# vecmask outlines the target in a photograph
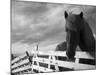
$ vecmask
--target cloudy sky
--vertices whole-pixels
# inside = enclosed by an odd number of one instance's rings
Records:
[[[65,40],[65,36],[66,36],[64,29],[65,21],[64,16],[64,12],[65,10],[69,12],[72,11],[78,13],[83,10],[84,16],[90,25],[94,34],[96,33],[95,28],[96,30],[96,7],[94,6],[79,5],[61,4],[53,3],[29,2],[22,1],[12,0],[11,6],[12,4],[11,11],[11,28],[11,35],[12,49],[12,53],[17,54],[23,54],[27,49],[30,53],[34,49],[37,44],[39,44],[39,50],[42,51],[49,51],[54,50],[57,44]]]

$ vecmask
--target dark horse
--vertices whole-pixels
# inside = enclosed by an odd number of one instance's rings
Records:
[[[83,16],[83,12],[82,12],[79,14],[78,15],[70,13],[68,14],[65,10],[64,14],[66,23],[65,25],[66,35],[66,42],[67,48],[66,55],[70,58],[74,58],[75,53],[77,45],[78,46],[80,47],[82,51],[86,51],[90,53],[91,55],[95,56],[96,44],[95,39],[92,32],[91,28],[90,28],[88,23],[86,21]]]
[[[69,59],[73,59],[75,55],[76,47],[79,46],[79,47],[82,51],[86,51],[90,53],[91,55],[95,57],[96,43],[96,42],[91,29],[89,26],[89,25],[86,21],[83,16],[83,12],[81,12],[81,13],[76,15],[76,14],[69,13],[69,15],[65,10],[64,15],[66,23],[65,25],[66,37],[66,42],[63,42],[56,47],[56,51],[60,51],[59,50],[61,51],[63,48],[63,51],[66,50],[66,55],[67,55]]]

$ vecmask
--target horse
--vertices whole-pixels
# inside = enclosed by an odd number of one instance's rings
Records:
[[[83,16],[83,12],[82,12],[79,14],[74,14],[70,13],[68,14],[65,10],[64,14],[65,20],[65,25],[66,37],[67,49],[66,54],[70,60],[70,58],[74,58],[77,45],[78,46],[79,46],[82,51],[86,51],[90,53],[91,55],[95,56],[96,46],[96,42],[91,29],[88,23]]]
[[[86,52],[90,53],[91,56],[95,57],[96,47],[96,41],[94,37],[91,29],[88,23],[83,16],[83,12],[82,11],[78,14],[73,14],[72,12],[68,14],[66,10],[64,13],[65,22],[65,26],[66,38],[66,42],[67,43],[63,42],[56,47],[56,52],[57,50],[57,49],[61,51],[61,48],[65,50],[62,51],[66,51],[66,56],[67,54],[68,59],[74,59],[75,53],[77,46],[79,46],[79,47],[82,51],[86,51]],[[64,46],[65,48],[63,48]],[[66,47],[65,46],[66,44]]]

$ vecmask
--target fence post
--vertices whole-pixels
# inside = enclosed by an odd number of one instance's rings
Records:
[[[51,64],[52,62],[50,61],[56,61],[56,57],[54,56],[49,56],[50,63],[49,61],[48,66],[49,70],[51,66]],[[59,69],[57,63],[54,64],[55,68],[55,71],[59,71]]]
[[[53,65],[55,65],[55,71],[59,71],[59,68],[57,62]],[[52,56],[53,61],[56,61],[56,57],[54,56]]]
[[[51,64],[49,61],[48,66],[49,70],[51,65]],[[49,56],[49,60],[51,61],[51,58],[53,57]]]
[[[32,59],[32,65],[34,65],[34,61],[35,63],[34,58],[38,59],[38,51],[35,51],[34,55]],[[40,72],[39,67],[39,63],[40,62],[36,61],[36,65],[38,66],[38,72]],[[33,72],[33,68],[32,66],[32,70]]]
[[[79,63],[79,58],[75,58],[75,63]]]

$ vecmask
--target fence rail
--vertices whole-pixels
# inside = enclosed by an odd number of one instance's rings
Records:
[[[16,57],[12,62],[11,60],[11,64],[12,64],[16,62],[26,56],[26,54],[25,54],[23,55],[22,55],[18,57]]]
[[[29,62],[29,60],[27,59],[25,60],[24,60],[17,64],[11,66],[12,70],[14,68],[22,65]]]

